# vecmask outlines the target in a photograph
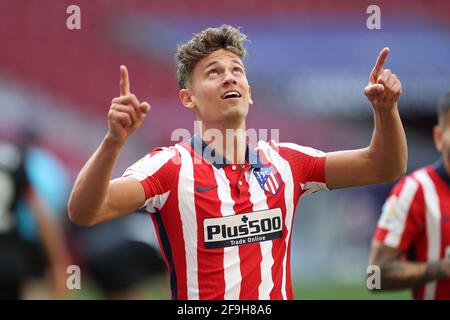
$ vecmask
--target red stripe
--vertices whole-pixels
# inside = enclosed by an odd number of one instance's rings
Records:
[[[271,299],[276,299],[278,300],[283,299],[282,292],[282,286],[283,264],[283,258],[286,251],[286,244],[285,239],[287,235],[287,230],[285,226],[286,219],[285,190],[285,186],[283,183],[278,192],[276,197],[268,195],[267,201],[269,208],[274,208],[278,207],[282,210],[283,228],[283,234],[281,238],[276,239],[272,241],[272,254],[274,261],[272,268],[272,277],[274,284],[274,286],[270,296]],[[291,285],[286,278],[286,284],[289,288]],[[289,275],[290,267],[287,263],[287,269]]]
[[[426,171],[433,183],[435,187],[439,201],[441,216],[441,224],[440,222],[441,230],[440,259],[446,258],[446,251],[450,244],[450,237],[445,236],[450,234],[450,194],[449,190],[450,190],[448,183],[441,178],[437,172],[434,166],[427,166]],[[446,297],[450,297],[450,293],[449,295]],[[450,281],[450,279],[446,280]]]
[[[442,216],[441,231],[441,235],[444,235],[441,238],[441,258],[443,259],[446,257],[445,252],[450,245],[450,237],[447,235],[450,235],[450,222],[447,220],[450,220],[450,196],[449,187],[448,183],[441,178],[436,171],[435,166],[430,166],[427,168],[427,172],[434,183],[439,198],[441,215]],[[450,278],[445,278],[438,281],[435,295],[436,299],[449,299],[450,295]]]
[[[195,192],[195,207],[197,219],[197,237],[198,241],[197,246],[198,275],[199,295],[199,299],[218,299],[223,300],[225,291],[224,264],[224,248],[206,249],[204,243],[204,233],[203,222],[205,218],[221,217],[221,203],[218,196],[218,188],[204,192]],[[194,165],[194,174],[195,188],[198,186],[205,188],[217,185],[214,173],[214,169],[212,165],[203,163]]]
[[[178,297],[178,299],[187,299],[187,286],[186,263],[185,242],[183,236],[182,224],[181,219],[181,215],[178,204],[178,196],[179,172],[175,180],[175,184],[170,193],[165,205],[161,210],[161,218],[169,240],[171,240],[170,244],[172,251],[176,273]],[[181,155],[178,153],[176,158],[180,159]]]
[[[425,214],[425,205],[424,194],[421,185],[420,183],[412,201],[410,208],[408,209],[406,221],[404,230],[402,234],[399,246],[403,250],[407,251],[419,235],[419,233],[425,228],[425,223],[426,219]]]
[[[171,190],[174,186],[174,175],[177,175],[180,167],[174,159],[179,157],[176,155],[165,163],[155,172],[150,176],[140,182],[144,189],[145,195],[146,200],[157,195],[162,194],[166,192]],[[160,152],[168,152],[162,150],[158,148],[157,150],[150,153],[151,157]],[[150,161],[152,161],[150,157]]]
[[[240,268],[242,281],[239,299],[258,299],[258,288],[261,281],[261,276],[260,267],[262,259],[259,243],[252,243],[239,246]],[[247,164],[242,171],[238,170],[232,171],[230,165],[228,165],[223,169],[230,183],[231,197],[235,203],[233,207],[236,215],[253,211],[253,205],[250,200],[249,186],[244,175],[249,168]],[[243,182],[242,186],[237,185],[239,180]]]
[[[405,177],[399,181],[393,188],[390,194],[391,195],[396,195],[398,197],[402,191],[405,184],[406,180],[408,177]],[[410,175],[409,177],[411,177]]]
[[[419,185],[410,208],[409,208],[407,221],[405,227],[400,243],[399,247],[409,252],[413,251],[415,261],[424,262],[428,262],[428,246],[425,206],[425,200],[421,184],[416,180]],[[423,300],[425,297],[425,286],[419,286],[412,289],[413,298],[417,300]],[[419,227],[420,231],[424,230],[425,232],[419,232]],[[414,237],[411,237],[414,231]],[[416,179],[414,177],[410,176],[411,178]]]
[[[325,176],[325,167],[326,157],[324,156],[322,157],[312,158],[316,160],[314,160],[313,170],[311,172],[308,180],[310,181],[326,183]]]
[[[373,239],[378,241],[382,243],[384,243],[385,237],[387,236],[388,232],[388,230],[380,227],[378,227],[375,232]]]

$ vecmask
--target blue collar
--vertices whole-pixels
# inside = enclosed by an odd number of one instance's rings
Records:
[[[194,135],[190,140],[190,145],[194,148],[195,152],[201,156],[206,160],[213,165],[218,169],[225,167],[225,165],[233,163],[221,155],[216,153],[214,149],[210,148],[202,138],[198,135]],[[247,144],[246,149],[246,153],[245,158],[247,163],[249,163],[251,167],[256,168],[263,168],[264,166],[261,162],[260,158],[256,151]]]
[[[434,166],[438,174],[441,178],[443,180],[450,186],[450,176],[447,172],[445,168],[443,158],[439,158],[434,164]]]

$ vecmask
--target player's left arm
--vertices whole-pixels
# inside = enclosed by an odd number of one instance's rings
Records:
[[[398,101],[402,93],[402,85],[397,76],[389,69],[383,69],[389,53],[389,48],[384,48],[380,53],[375,65],[370,74],[368,84],[363,91],[373,106],[374,116],[374,129],[370,145],[362,149],[333,152],[328,153],[325,164],[325,176],[327,188],[333,189],[389,182],[401,177],[406,171],[407,161],[407,145],[406,138],[398,110]]]
[[[67,295],[68,292],[66,286],[66,271],[67,267],[70,263],[70,258],[62,228],[45,202],[31,186],[26,193],[26,200],[36,220],[43,247],[46,253],[49,264],[50,277],[53,293],[55,297],[62,298]]]

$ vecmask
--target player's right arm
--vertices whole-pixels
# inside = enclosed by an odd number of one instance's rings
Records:
[[[68,203],[68,209],[70,220],[79,225],[89,226],[128,214],[141,206],[145,200],[144,190],[139,181],[131,177],[127,177],[111,180],[112,173],[123,145],[131,134],[140,127],[146,115],[150,110],[150,105],[146,102],[141,103],[130,91],[128,72],[125,66],[121,66],[120,97],[113,98],[108,115],[108,132],[98,148],[81,170],[74,184]]]
[[[450,277],[450,259],[439,260],[427,263],[425,262],[415,262],[402,260],[402,256],[406,253],[403,250],[385,245],[377,240],[373,241],[369,261],[369,265],[376,265],[380,267],[381,290],[398,290],[410,288],[425,284],[428,282],[438,280],[442,278]]]

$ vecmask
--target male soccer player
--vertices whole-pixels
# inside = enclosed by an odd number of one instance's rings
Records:
[[[142,206],[151,214],[158,234],[160,245],[170,272],[172,297],[176,299],[293,299],[290,269],[290,240],[295,209],[300,197],[324,189],[340,188],[392,181],[405,173],[407,159],[406,140],[397,108],[397,102],[402,92],[400,80],[388,69],[383,69],[389,49],[382,49],[364,92],[374,108],[375,127],[371,143],[366,149],[326,153],[295,144],[260,141],[257,146],[246,145],[246,119],[252,100],[243,60],[245,53],[243,43],[246,36],[234,27],[224,25],[217,28],[207,28],[177,49],[177,73],[180,100],[185,107],[194,111],[202,126],[200,135],[169,148],[158,148],[126,170],[123,177],[110,181],[112,171],[124,142],[139,127],[150,108],[148,103],[139,101],[130,91],[127,68],[121,67],[121,96],[113,99],[108,116],[109,130],[100,146],[81,171],[76,181],[68,204],[70,217],[73,222],[84,225],[93,225],[129,213]],[[212,131],[222,133],[213,138],[207,133]]]
[[[381,290],[390,290],[412,288],[414,299],[450,299],[450,110],[450,92],[440,100],[438,108],[438,123],[434,128],[434,139],[436,148],[443,156],[433,164],[419,169],[404,178],[395,185],[390,195],[386,201],[374,237],[368,265],[376,265],[380,266]]]

